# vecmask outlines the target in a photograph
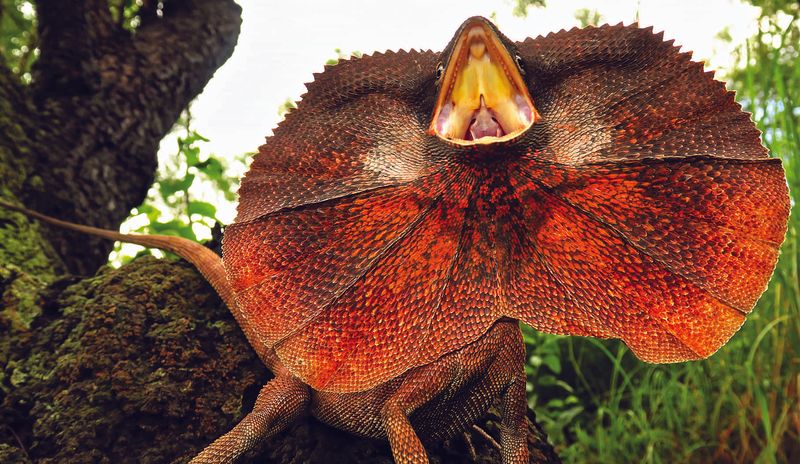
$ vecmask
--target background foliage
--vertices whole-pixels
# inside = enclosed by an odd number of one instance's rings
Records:
[[[672,365],[651,365],[640,362],[619,342],[540,334],[525,327],[528,356],[529,400],[566,462],[635,462],[656,463],[679,462],[800,462],[800,214],[794,200],[789,230],[775,276],[742,330],[710,360]],[[744,108],[752,113],[773,156],[782,158],[792,193],[800,192],[800,2],[784,0],[750,0],[762,10],[756,35],[738,48],[734,68],[722,71]],[[194,239],[208,237],[217,217],[216,203],[234,200],[237,179],[247,155],[228,160],[203,152],[202,144],[207,140],[193,129],[188,109],[174,130],[175,155],[164,159],[145,203],[134,210],[126,228],[140,232],[175,234]],[[0,56],[24,84],[30,81],[30,69],[38,54],[33,4],[25,0],[0,0]],[[140,0],[110,1],[110,7],[121,24],[135,30]],[[603,22],[596,10],[582,9],[576,12],[576,20],[583,25]],[[525,15],[529,8],[544,7],[544,0],[518,0],[513,6],[516,15]],[[285,112],[295,105],[289,100],[278,111]],[[331,63],[345,56],[337,49]],[[728,38],[726,31],[720,31],[721,40]],[[119,261],[120,253],[111,256]]]
[[[706,361],[669,365],[652,365],[640,362],[619,342],[547,335],[524,329],[528,348],[529,401],[566,462],[634,462],[657,463],[688,462],[800,462],[800,267],[800,213],[795,202],[800,188],[800,105],[800,1],[752,0],[762,10],[756,35],[738,48],[733,69],[723,70],[722,76],[737,93],[737,100],[751,113],[763,133],[763,140],[773,156],[782,158],[793,198],[789,229],[775,275],[744,327],[726,346]],[[575,16],[583,24],[598,22],[598,13],[581,9]]]
[[[37,49],[38,37],[35,26],[35,12],[31,2],[24,0],[0,0],[0,60],[4,60],[9,69],[24,82],[30,82],[30,67],[38,53]]]
[[[170,139],[174,139],[175,151],[166,156],[160,156],[157,177],[143,204],[133,209],[131,215],[121,228],[130,232],[181,236],[196,241],[210,239],[215,226],[221,223],[217,217],[217,203],[235,201],[235,193],[238,187],[238,176],[231,171],[242,172],[248,153],[227,160],[214,154],[202,152],[202,144],[209,141],[191,127],[191,110],[186,109],[173,130]],[[163,251],[118,243],[109,259],[115,264],[123,263],[141,254],[163,255]],[[237,169],[231,170],[231,164],[237,165]]]

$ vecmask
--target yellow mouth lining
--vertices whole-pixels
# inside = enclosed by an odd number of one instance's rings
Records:
[[[479,22],[465,28],[457,40],[452,54],[442,79],[442,84],[436,107],[428,132],[458,145],[472,145],[497,143],[515,138],[540,119],[514,60],[494,32],[485,24]]]

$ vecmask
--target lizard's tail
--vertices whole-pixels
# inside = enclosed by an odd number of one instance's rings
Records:
[[[213,287],[231,311],[240,324],[244,328],[235,304],[233,291],[227,279],[221,258],[211,250],[195,242],[181,237],[160,235],[126,234],[110,230],[87,226],[61,220],[0,200],[0,206],[19,212],[36,219],[62,228],[113,240],[140,245],[145,247],[154,248],[170,251],[193,264],[197,269]]]
[[[262,342],[253,326],[244,316],[235,302],[234,293],[226,275],[222,259],[214,252],[198,243],[181,237],[160,235],[136,234],[125,234],[110,230],[87,226],[61,220],[0,200],[0,206],[53,225],[67,229],[112,240],[135,244],[151,248],[156,248],[172,252],[191,263],[204,277],[212,286],[226,305],[243,331],[247,339],[258,355],[267,366],[274,371],[277,364],[275,353]]]

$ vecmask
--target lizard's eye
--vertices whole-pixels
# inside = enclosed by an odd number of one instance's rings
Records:
[[[524,70],[522,57],[518,54],[515,54],[514,58],[517,65],[520,71],[523,76],[525,74],[525,70]]]
[[[438,63],[436,68],[436,72],[435,76],[437,81],[439,81],[443,75],[444,69],[443,65],[440,63]]]

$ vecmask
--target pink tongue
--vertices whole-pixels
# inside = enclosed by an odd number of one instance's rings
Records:
[[[505,134],[504,133],[501,127],[493,117],[489,110],[482,104],[477,114],[469,126],[469,134],[471,139],[474,140],[489,136],[499,137]]]

